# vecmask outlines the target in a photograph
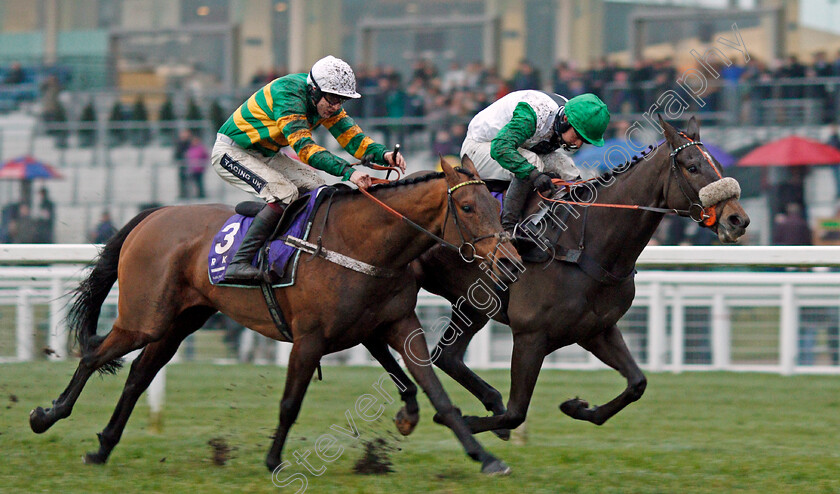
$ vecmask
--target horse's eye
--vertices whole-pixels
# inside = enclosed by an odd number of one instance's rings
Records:
[[[696,165],[692,165],[688,167],[688,171],[693,174],[699,173],[698,172],[698,168]]]
[[[473,207],[470,205],[466,204],[461,206],[462,211],[466,212],[464,213],[469,213],[473,211]]]

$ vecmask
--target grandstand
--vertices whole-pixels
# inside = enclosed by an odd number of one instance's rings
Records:
[[[272,2],[81,0],[72,4],[49,2],[37,13],[21,0],[0,0],[0,131],[0,162],[26,154],[58,167],[65,179],[43,182],[56,204],[55,241],[64,243],[83,242],[103,210],[109,210],[119,224],[145,206],[198,200],[182,197],[173,139],[179,129],[193,128],[209,146],[221,120],[263,82],[290,71],[301,71],[326,52],[342,56],[356,68],[363,99],[346,107],[368,133],[387,144],[401,143],[412,170],[435,168],[438,155],[457,155],[466,125],[472,115],[509,90],[539,88],[571,96],[584,90],[598,93],[611,106],[614,136],[633,123],[646,124],[658,111],[679,122],[694,114],[703,122],[703,139],[737,157],[760,143],[797,133],[826,142],[832,137],[840,107],[840,37],[830,31],[815,29],[800,18],[806,7],[797,1],[703,2],[688,8],[681,2],[531,0],[521,3],[484,0],[440,0],[412,3],[339,1],[323,4],[298,0]],[[776,203],[774,188],[788,180],[787,170],[730,167],[727,172],[741,181],[753,221],[750,243],[769,244]],[[839,172],[825,167],[809,167],[803,181],[803,205],[813,226],[836,213]],[[204,176],[208,201],[231,203],[248,197],[221,182],[211,171]],[[0,206],[21,200],[18,184],[0,181]],[[686,102],[679,114],[656,103],[665,93]],[[335,141],[321,133],[318,142],[336,151]],[[686,78],[705,70],[705,80]],[[20,78],[9,78],[19,65]],[[318,42],[298,43],[301,36]],[[782,22],[792,29],[774,29]]]

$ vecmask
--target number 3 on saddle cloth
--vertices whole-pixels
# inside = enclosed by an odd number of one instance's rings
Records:
[[[236,206],[237,213],[229,218],[218,233],[214,237],[210,246],[208,261],[208,272],[211,283],[216,284],[223,282],[227,266],[239,248],[247,230],[253,221],[253,215],[262,207],[262,203],[246,202]],[[286,210],[280,222],[279,234],[286,235],[306,240],[309,234],[316,211],[325,197],[330,197],[334,187],[323,186],[295,200]],[[300,251],[275,238],[270,243],[268,250],[268,264],[278,280],[272,287],[286,287],[294,284]],[[255,266],[260,266],[260,258],[265,249],[261,249],[251,263]],[[226,286],[239,286],[257,288],[258,284],[250,285],[226,284]],[[251,204],[255,206],[252,211],[246,211]],[[326,189],[333,189],[326,193],[322,193]]]

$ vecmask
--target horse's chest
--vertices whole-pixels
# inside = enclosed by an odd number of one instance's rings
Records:
[[[630,282],[616,286],[603,285],[595,286],[584,292],[585,302],[584,306],[589,314],[592,322],[600,326],[604,326],[609,327],[617,323],[620,318],[624,315],[631,306],[635,295],[635,288],[634,284],[631,280]]]

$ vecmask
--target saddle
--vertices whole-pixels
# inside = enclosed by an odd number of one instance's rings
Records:
[[[286,207],[280,220],[266,247],[261,248],[257,256],[258,265],[269,272],[273,287],[284,287],[293,285],[300,251],[288,245],[279,237],[287,235],[306,240],[316,212],[323,201],[332,196],[336,188],[325,186],[303,195]],[[208,266],[211,283],[216,284],[223,282],[227,264],[238,249],[255,215],[264,207],[264,203],[256,201],[244,201],[235,206],[236,215],[230,217],[214,238],[210,248]],[[249,285],[243,284],[234,286],[255,287],[260,284],[256,282]]]
[[[573,210],[569,207],[556,207],[552,208],[543,208],[526,218],[517,225],[514,244],[523,261],[534,263],[547,263],[553,260],[576,265],[586,274],[600,283],[611,285],[617,285],[635,276],[635,269],[629,273],[617,274],[605,269],[600,262],[587,254],[584,247],[586,220],[590,208],[580,208],[581,222],[580,238],[576,241],[576,248],[565,247],[560,241],[565,230],[561,225],[567,224]],[[592,190],[585,187],[580,187],[580,192],[565,188],[554,198],[576,202],[587,202],[591,200]]]

